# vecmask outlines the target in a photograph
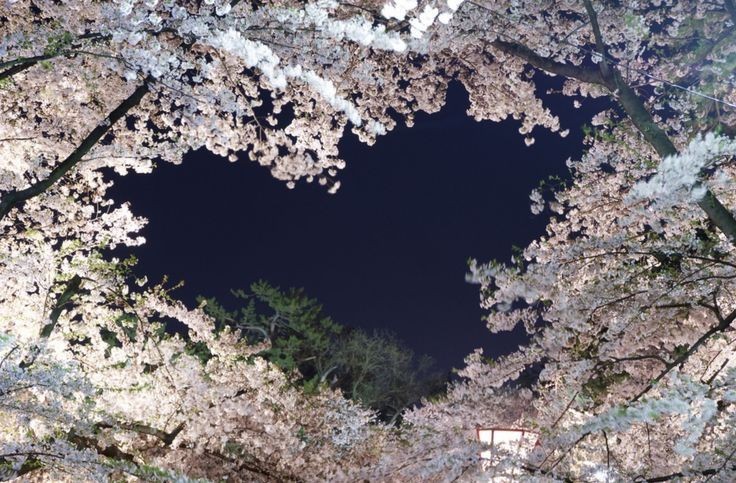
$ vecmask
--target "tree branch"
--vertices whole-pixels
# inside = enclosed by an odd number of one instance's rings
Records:
[[[588,83],[604,86],[614,95],[625,112],[647,141],[663,159],[678,154],[678,151],[664,130],[657,125],[641,99],[622,77],[614,65],[601,64],[600,71],[562,63],[540,56],[526,46],[495,39],[490,45],[502,52],[522,59],[535,67],[553,74],[564,76]],[[714,225],[734,243],[736,239],[736,218],[715,196],[710,190],[706,190],[705,195],[697,203]],[[592,12],[591,20],[596,38],[596,47],[604,58],[606,52],[594,12]],[[586,8],[591,3],[586,0]],[[734,0],[728,0],[733,5]]]
[[[635,92],[620,76],[614,67],[606,78],[600,70],[587,68],[561,63],[539,55],[527,47],[519,44],[506,42],[501,40],[495,40],[490,44],[496,49],[524,60],[533,66],[550,73],[605,87],[614,93],[618,93],[618,100],[624,110],[638,129],[662,158],[677,154],[677,150],[669,138],[664,132],[654,121],[641,100]]]
[[[56,57],[57,54],[51,54],[49,55],[43,55],[16,59],[4,63],[0,63],[0,68],[4,68],[8,67],[6,70],[0,71],[0,81],[1,81],[27,69],[35,65],[39,62]]]
[[[82,279],[79,275],[75,275],[67,283],[65,288],[51,312],[49,316],[50,322],[43,327],[40,333],[40,338],[48,338],[58,322],[58,319],[64,307],[71,299],[75,295],[80,291]]]
[[[522,59],[535,67],[553,74],[564,76],[588,83],[604,86],[617,97],[618,101],[637,129],[641,132],[645,139],[662,158],[678,154],[677,149],[667,135],[655,122],[636,92],[626,83],[614,65],[608,65],[605,45],[602,38],[596,15],[590,0],[584,0],[591,22],[595,39],[597,51],[602,57],[599,71],[561,63],[541,56],[527,47],[519,44],[496,40],[490,44],[498,50]],[[736,241],[736,218],[715,196],[709,189],[698,204],[715,226],[725,234],[732,242]],[[733,0],[724,0],[726,9],[733,15],[736,11]]]
[[[723,205],[710,190],[706,190],[705,195],[697,203],[699,207],[705,211],[709,218],[727,237],[733,244],[736,240],[736,220],[732,212]]]
[[[66,304],[80,291],[82,279],[79,275],[76,275],[67,282],[64,290],[57,301],[49,316],[49,323],[42,328],[39,335],[43,339],[47,339],[51,334],[56,326],[59,317]],[[34,364],[39,354],[39,349],[36,345],[29,356],[18,364],[21,369],[25,369]]]
[[[116,446],[112,445],[108,446],[101,446],[99,442],[96,439],[79,435],[73,432],[67,433],[67,440],[76,446],[78,450],[87,449],[91,449],[95,451],[99,454],[114,459],[128,461],[136,465],[134,455],[125,452]]]
[[[611,357],[610,360],[616,363],[630,361],[653,360],[657,361],[666,366],[670,363],[662,357],[658,355],[654,354],[643,354],[641,355],[637,355],[625,357]]]
[[[638,400],[648,392],[674,368],[685,363],[688,358],[703,344],[716,333],[721,332],[728,328],[736,318],[736,310],[721,320],[719,324],[711,328],[696,341],[681,355],[671,362],[667,364],[664,370],[648,384],[646,388],[630,401],[630,403]]]
[[[75,166],[111,128],[116,122],[124,116],[134,107],[139,104],[141,100],[149,91],[149,83],[153,80],[149,77],[141,85],[137,87],[131,95],[120,103],[101,123],[97,125],[75,150],[60,164],[52,170],[48,177],[33,184],[29,187],[19,191],[12,191],[3,196],[0,205],[0,221],[15,207],[32,198],[41,194],[47,190]]]
[[[668,136],[656,123],[640,98],[622,77],[615,65],[609,68],[607,60],[607,50],[601,34],[596,15],[590,0],[584,0],[594,34],[596,45],[596,49],[602,57],[600,68],[602,76],[609,84],[609,91],[618,92],[619,102],[637,128],[663,159],[669,156],[677,155],[678,151]],[[710,190],[706,190],[705,196],[698,201],[698,205],[715,225],[730,239],[732,243],[736,242],[736,219],[730,211],[726,209]],[[731,12],[736,13],[732,0],[726,0],[731,5],[726,4],[726,8]]]
[[[723,468],[717,469],[713,468],[691,472],[693,473],[687,473],[687,474],[679,472],[668,475],[662,476],[643,479],[634,479],[635,482],[657,483],[675,480],[681,481],[684,478],[691,478],[695,475],[699,475],[711,477],[726,468],[722,467]],[[736,465],[730,469],[732,470],[736,470]]]
[[[70,54],[65,48],[54,52],[30,57],[21,57],[5,62],[0,62],[0,69],[7,69],[0,71],[0,81],[6,78],[8,78],[33,66],[40,62],[60,56]],[[72,47],[77,42],[83,40],[90,40],[94,41],[111,39],[111,35],[104,35],[100,33],[88,33],[78,36],[72,43]]]
[[[99,428],[108,429],[112,429],[117,428],[147,435],[153,436],[162,441],[166,446],[170,446],[176,437],[184,428],[185,424],[182,422],[170,432],[168,432],[140,423],[122,423],[118,424],[102,423],[97,423],[95,426]]]
[[[539,55],[529,48],[523,45],[497,39],[489,44],[496,49],[510,55],[520,58],[524,60],[533,66],[547,72],[575,79],[584,82],[606,86],[606,83],[598,70],[562,63]]]
[[[596,51],[600,54],[601,58],[599,65],[600,71],[604,78],[608,78],[610,75],[610,71],[607,56],[607,50],[600,29],[598,22],[597,15],[590,0],[584,0],[584,4],[589,17],[595,40],[596,46]]]

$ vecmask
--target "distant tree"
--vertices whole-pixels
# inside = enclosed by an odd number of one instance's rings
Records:
[[[399,422],[403,410],[420,402],[422,398],[438,394],[444,390],[447,379],[444,374],[436,370],[434,361],[429,355],[418,356],[390,331],[376,331],[371,334],[359,329],[352,329],[337,340],[332,355],[331,362],[337,369],[337,385],[347,397],[379,411],[380,418],[392,424]]]
[[[205,312],[214,318],[219,327],[229,327],[241,330],[250,343],[268,342],[268,347],[258,354],[289,373],[298,370],[306,388],[314,388],[335,369],[330,363],[334,342],[344,328],[322,313],[322,307],[317,301],[306,296],[302,289],[291,289],[284,291],[264,281],[257,281],[250,286],[250,294],[240,289],[231,292],[243,305],[237,309],[230,311],[214,298],[198,298]]]
[[[345,396],[377,411],[382,420],[393,423],[399,422],[402,410],[420,402],[421,398],[442,390],[446,381],[442,374],[432,370],[435,362],[428,356],[417,357],[412,350],[389,331],[377,331],[371,334],[359,329],[341,326],[323,313],[323,307],[317,301],[306,296],[303,289],[282,290],[264,281],[257,281],[250,286],[250,292],[235,289],[231,292],[242,306],[234,310],[227,310],[217,299],[200,297],[199,302],[206,313],[214,318],[218,328],[228,327],[241,330],[251,344],[265,342],[268,347],[257,353],[288,373],[298,372],[297,380],[307,392],[315,392],[322,386],[340,388]]]

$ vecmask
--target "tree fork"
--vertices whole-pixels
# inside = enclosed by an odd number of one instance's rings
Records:
[[[52,170],[48,177],[33,184],[22,190],[9,192],[3,196],[0,202],[0,221],[14,208],[26,201],[45,192],[82,160],[82,159],[112,127],[115,123],[127,114],[133,108],[139,104],[142,99],[150,90],[149,84],[153,79],[149,77],[136,88],[130,96],[125,99],[103,120],[93,129],[81,143],[65,160]]]

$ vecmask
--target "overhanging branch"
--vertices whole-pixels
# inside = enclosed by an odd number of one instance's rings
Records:
[[[0,63],[0,81],[23,71],[43,61],[70,54],[68,49],[61,49],[53,52],[35,56],[27,57],[21,57]],[[87,33],[79,36],[71,43],[71,47],[75,47],[80,41],[97,41],[110,39],[111,35],[104,35],[100,33]]]
[[[622,77],[614,63],[602,63],[599,70],[581,67],[563,63],[541,56],[526,46],[497,39],[489,44],[497,50],[524,60],[534,67],[552,74],[565,76],[583,82],[604,86],[614,95],[629,118],[645,139],[663,159],[678,154],[678,150],[664,130],[656,123],[640,97]],[[711,221],[732,243],[736,243],[736,218],[716,197],[709,189],[697,204],[705,213]],[[605,45],[598,29],[594,33],[596,40],[596,48],[600,55],[606,56]],[[733,0],[726,0],[726,9],[736,13]],[[594,26],[598,26],[594,12],[591,20],[595,19]],[[590,5],[588,0],[585,4]]]
[[[0,81],[1,81],[25,70],[35,65],[40,62],[56,57],[56,54],[43,55],[31,57],[14,59],[13,61],[9,61],[4,63],[0,63],[0,69],[6,69],[1,71],[0,72]]]
[[[498,39],[490,43],[495,49],[505,53],[522,59],[535,67],[550,73],[575,79],[583,82],[601,85],[606,85],[602,76],[598,70],[563,63],[541,56],[529,48],[523,45]]]
[[[102,122],[95,127],[81,143],[64,161],[54,168],[47,178],[41,180],[22,190],[9,192],[3,196],[0,202],[0,221],[4,218],[11,210],[20,204],[46,191],[81,161],[81,160],[113,126],[119,120],[123,117],[133,108],[139,104],[142,99],[149,91],[149,83],[152,79],[148,78],[134,90],[132,94],[121,102]]]
[[[736,318],[736,311],[733,311],[726,317],[721,320],[719,324],[711,328],[697,339],[684,353],[671,362],[666,364],[665,369],[660,372],[658,376],[653,379],[639,394],[630,401],[630,403],[637,401],[655,387],[657,383],[663,379],[671,370],[678,366],[682,366],[689,358],[693,354],[714,335],[729,328]]]
[[[182,422],[171,431],[167,432],[141,423],[121,423],[117,424],[103,423],[97,423],[95,426],[99,428],[108,429],[113,429],[117,428],[142,434],[153,436],[163,442],[166,446],[170,446],[176,437],[184,428],[185,424]]]

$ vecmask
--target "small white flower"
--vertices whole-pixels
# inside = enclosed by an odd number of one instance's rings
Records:
[[[404,20],[407,13],[417,7],[417,0],[393,0],[393,2],[385,4],[381,12],[384,17],[389,19],[394,18],[400,21]]]

